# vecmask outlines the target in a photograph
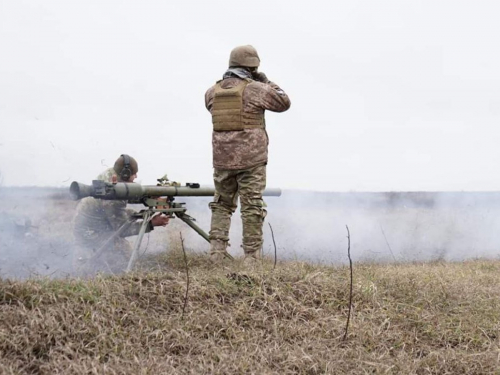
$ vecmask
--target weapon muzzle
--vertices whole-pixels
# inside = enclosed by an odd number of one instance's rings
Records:
[[[93,196],[94,194],[94,190],[93,186],[86,185],[78,182],[77,181],[73,181],[70,186],[70,195],[71,199],[76,200],[78,200],[89,196]]]
[[[282,192],[280,188],[268,188],[264,190],[263,196],[274,196],[278,197],[281,196]]]

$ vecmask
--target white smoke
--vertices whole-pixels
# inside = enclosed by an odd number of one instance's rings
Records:
[[[351,252],[353,260],[359,262],[380,262],[385,263],[442,260],[457,261],[474,258],[498,258],[500,238],[497,229],[500,224],[500,193],[326,193],[299,191],[285,191],[281,197],[266,198],[268,214],[264,227],[264,254],[274,257],[274,246],[269,225],[272,225],[277,248],[278,259],[297,259],[330,264],[345,264],[347,260],[347,224],[351,234]],[[77,202],[69,200],[67,189],[2,187],[0,191],[0,277],[23,278],[36,276],[49,277],[72,277],[73,256],[71,222]],[[173,219],[166,228],[158,228],[144,237],[139,255],[163,252],[178,246],[182,231],[186,249],[206,253],[209,247],[206,241],[179,219]],[[208,232],[210,225],[209,198],[179,198],[175,201],[186,202],[187,213],[194,217],[198,225]],[[241,221],[238,210],[233,216],[230,238],[232,256],[241,256]],[[135,241],[136,237],[129,237],[130,241]]]
[[[355,260],[366,262],[402,262],[443,260],[456,261],[479,257],[492,258],[500,256],[500,237],[496,230],[500,221],[500,193],[463,192],[435,193],[328,193],[297,191],[285,191],[280,198],[270,197],[266,199],[268,213],[264,227],[264,254],[274,257],[274,247],[270,225],[273,230],[279,259],[296,259],[337,264],[347,262],[347,224],[351,233],[351,250]],[[210,226],[210,213],[207,199],[193,198],[187,200],[188,213],[197,218],[199,225],[208,230]],[[242,255],[241,242],[241,222],[239,210],[233,216],[230,234],[230,253],[235,256]],[[206,251],[209,245],[195,233],[188,231],[187,244],[192,248]]]

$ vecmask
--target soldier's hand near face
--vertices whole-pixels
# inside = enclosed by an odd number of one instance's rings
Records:
[[[252,74],[254,75],[253,76],[254,80],[264,83],[268,83],[270,82],[265,73],[261,72],[256,72]]]
[[[157,215],[152,218],[151,221],[150,221],[153,227],[161,226],[165,226],[167,225],[169,221],[169,217],[165,215]]]

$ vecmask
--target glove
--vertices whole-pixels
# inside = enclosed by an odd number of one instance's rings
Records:
[[[264,83],[268,83],[270,82],[265,73],[261,72],[255,72],[253,75],[253,79],[260,82]]]

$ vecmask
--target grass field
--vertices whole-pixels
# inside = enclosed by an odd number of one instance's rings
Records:
[[[274,270],[271,259],[256,268],[245,269],[240,261],[227,265],[212,265],[204,254],[208,245],[198,246],[197,238],[178,221],[146,238],[137,269],[132,274],[100,277],[86,280],[72,278],[71,223],[76,202],[69,201],[62,190],[2,189],[0,197],[0,374],[252,374],[500,374],[500,259],[444,262],[445,260],[497,255],[498,204],[491,197],[463,198],[433,206],[373,203],[384,195],[364,195],[342,198],[335,195],[304,200],[302,196],[291,195],[275,202],[270,215],[278,242],[278,266]],[[343,340],[349,306],[349,268],[345,267],[346,253],[345,222],[350,224],[354,254],[353,310],[347,340]],[[189,261],[189,294],[183,314],[187,281],[179,239],[180,230],[185,235]],[[204,228],[208,227],[206,202],[191,201],[190,208]],[[294,254],[307,256],[323,265],[292,261]],[[265,252],[272,255],[271,241],[267,237]],[[238,241],[232,245],[234,255],[240,255]],[[34,225],[29,231],[24,224],[28,217]],[[293,212],[308,212],[306,217]]]
[[[213,266],[203,254],[188,254],[190,287],[184,316],[183,309],[187,278],[181,252],[173,250],[168,253],[151,257],[142,263],[142,268],[131,274],[90,279],[0,281],[0,374],[197,374],[201,373],[234,374],[500,374],[500,261],[470,261],[462,263],[420,263],[393,265],[354,265],[353,313],[346,342],[342,340],[345,331],[349,297],[349,269],[345,267],[329,267],[296,262],[280,262],[274,271],[271,261],[247,270],[238,262],[224,266]]]

